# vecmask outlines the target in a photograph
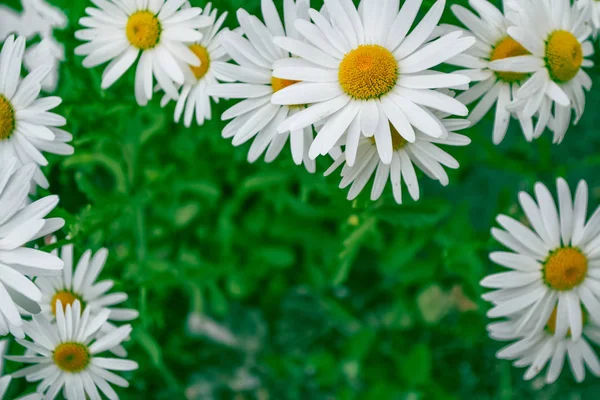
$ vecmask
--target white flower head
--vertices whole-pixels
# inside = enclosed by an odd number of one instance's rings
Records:
[[[420,196],[419,185],[413,164],[421,170],[432,179],[437,180],[445,186],[450,182],[443,166],[454,169],[459,167],[459,162],[437,145],[460,146],[467,146],[470,142],[470,138],[453,132],[470,126],[470,122],[463,119],[449,118],[444,114],[434,111],[433,113],[442,123],[446,132],[443,138],[436,139],[415,129],[415,142],[408,142],[390,122],[386,134],[391,136],[393,154],[391,164],[386,164],[380,159],[377,149],[376,138],[360,138],[357,149],[352,149],[347,146],[344,153],[336,158],[331,167],[324,174],[329,175],[342,164],[345,164],[341,172],[342,180],[340,184],[340,188],[350,187],[348,195],[349,200],[356,198],[366,185],[374,173],[375,175],[370,197],[373,201],[380,197],[388,181],[392,189],[394,199],[398,204],[402,204],[402,181],[407,188],[413,200],[418,200]],[[354,124],[354,130],[349,130],[346,135],[360,136],[360,127]],[[351,163],[347,159],[356,155],[356,160]],[[355,140],[348,140],[350,144]]]
[[[15,156],[21,165],[32,163],[36,165],[33,181],[38,185],[44,188],[48,188],[49,184],[39,167],[49,164],[41,151],[62,155],[69,155],[73,153],[73,147],[67,144],[72,139],[72,135],[57,127],[67,124],[65,118],[52,112],[62,101],[60,97],[51,97],[39,98],[42,82],[52,70],[51,64],[45,64],[39,67],[22,79],[20,77],[23,57],[25,49],[25,38],[9,36],[3,46],[0,55],[0,159],[5,160]]]
[[[5,163],[0,163],[0,337],[9,333],[19,337],[23,337],[20,309],[34,314],[40,312],[39,302],[43,299],[40,290],[27,276],[47,276],[58,275],[63,266],[63,261],[53,255],[32,248],[24,247],[27,243],[56,231],[64,225],[64,220],[57,218],[45,219],[46,215],[58,204],[58,196],[48,196],[30,204],[26,205],[31,178],[35,171],[35,166],[31,164],[17,168],[17,160],[13,159]]]
[[[463,52],[475,43],[474,37],[462,37],[462,32],[452,32],[439,38],[435,31],[445,6],[445,0],[438,0],[416,26],[411,29],[421,5],[421,0],[407,0],[399,11],[399,0],[362,1],[358,11],[351,0],[325,0],[327,14],[309,10],[312,22],[296,21],[295,26],[304,41],[288,37],[276,37],[275,43],[296,56],[277,66],[272,75],[282,79],[301,81],[274,94],[272,101],[276,105],[311,104],[308,108],[290,117],[279,126],[279,131],[296,130],[320,122],[323,126],[310,148],[309,155],[312,159],[329,153],[347,129],[354,130],[359,126],[363,136],[375,138],[380,159],[386,164],[392,163],[394,151],[389,128],[390,122],[403,138],[412,143],[416,141],[415,128],[427,135],[438,139],[444,136],[443,125],[426,107],[457,115],[466,116],[468,111],[464,104],[434,89],[463,86],[470,82],[464,75],[439,73],[430,69]],[[357,149],[358,145],[347,140],[359,141],[360,137],[348,135],[345,144],[349,149]]]
[[[295,24],[309,21],[309,0],[283,0],[284,17],[282,22],[273,0],[261,0],[263,21],[241,9],[236,13],[242,32],[225,32],[220,38],[223,46],[237,65],[231,64],[220,65],[220,70],[223,75],[231,77],[240,83],[226,83],[209,89],[210,93],[219,97],[243,100],[224,112],[221,116],[223,120],[232,120],[223,130],[222,135],[226,138],[233,138],[233,145],[238,146],[252,139],[253,141],[248,154],[248,162],[254,162],[263,155],[266,162],[272,162],[281,152],[289,139],[292,157],[296,165],[304,164],[309,172],[315,172],[315,162],[308,157],[308,150],[313,140],[312,124],[295,129],[278,131],[278,127],[285,119],[302,111],[306,107],[303,103],[276,105],[271,101],[277,93],[287,87],[297,84],[297,81],[274,77],[273,70],[284,65],[291,60],[290,54],[274,44],[274,38],[282,36],[299,40],[300,38]]]
[[[504,7],[504,14],[487,0],[470,0],[469,3],[478,15],[463,6],[457,5],[452,5],[452,11],[468,30],[464,33],[472,35],[478,40],[475,45],[446,62],[466,69],[457,72],[470,77],[472,81],[479,82],[456,98],[466,105],[478,102],[469,115],[468,119],[474,124],[478,123],[495,104],[495,121],[493,131],[493,142],[498,145],[505,137],[511,118],[511,113],[506,107],[514,100],[514,94],[530,75],[526,73],[505,72],[495,71],[490,68],[490,63],[497,60],[529,54],[527,50],[508,34],[508,28],[512,25],[511,18],[512,14],[506,1]],[[515,112],[527,140],[531,141],[533,137],[533,131],[532,118],[523,110],[516,110]],[[461,28],[448,26],[444,28],[450,31]]]
[[[589,23],[590,12],[589,7],[583,7],[568,0],[525,0],[518,2],[511,2],[511,7],[518,10],[516,19],[508,29],[509,35],[527,50],[530,54],[496,60],[490,63],[490,69],[501,72],[531,74],[530,78],[513,93],[514,101],[507,107],[512,111],[521,111],[526,118],[537,116],[536,128],[532,133],[530,128],[524,133],[528,137],[538,138],[547,126],[554,134],[553,143],[560,143],[564,138],[571,121],[571,109],[575,112],[574,124],[577,123],[583,114],[585,106],[585,91],[591,90],[592,80],[582,67],[593,67],[593,62],[586,58],[594,54],[593,46],[589,38],[593,31]]]
[[[504,215],[498,216],[497,220],[504,230],[493,228],[492,235],[512,252],[492,252],[489,259],[511,271],[491,275],[482,280],[481,285],[487,288],[498,289],[484,295],[483,298],[493,303],[494,307],[488,313],[489,318],[522,315],[516,331],[517,335],[527,331],[529,324],[533,333],[543,330],[555,308],[557,313],[555,330],[558,337],[564,337],[569,331],[575,341],[581,339],[583,326],[582,308],[592,323],[600,326],[600,238],[600,206],[586,223],[588,188],[585,181],[580,181],[573,201],[568,184],[560,177],[557,181],[558,195],[558,209],[549,190],[541,182],[534,185],[537,202],[526,192],[519,193],[519,201],[530,226]]]
[[[25,377],[30,382],[41,381],[36,391],[44,394],[44,399],[54,400],[61,391],[66,400],[101,399],[100,392],[110,399],[119,399],[111,384],[122,387],[128,387],[128,381],[111,371],[132,371],[138,369],[138,364],[133,361],[117,358],[106,358],[99,355],[120,344],[130,333],[132,329],[130,325],[125,325],[105,335],[98,335],[100,328],[105,324],[110,311],[104,310],[93,316],[89,307],[82,312],[80,302],[76,301],[71,305],[67,305],[64,309],[61,303],[57,308],[56,324],[51,324],[49,320],[41,314],[33,316],[33,320],[25,324],[24,329],[31,341],[18,339],[16,341],[28,350],[28,354],[23,356],[6,356],[8,360],[25,363],[33,364],[12,374],[13,378]]]
[[[191,50],[200,60],[200,66],[192,66],[179,62],[185,77],[185,83],[180,87],[179,99],[171,99],[166,92],[162,98],[161,106],[165,106],[172,100],[177,100],[173,119],[178,123],[182,117],[185,126],[190,128],[194,115],[197,125],[203,125],[205,121],[212,119],[211,100],[218,103],[218,98],[210,96],[207,90],[209,86],[218,85],[220,80],[232,80],[228,77],[223,75],[222,71],[226,68],[225,64],[229,58],[225,50],[220,43],[219,38],[222,26],[227,16],[227,12],[222,13],[218,19],[218,10],[213,8],[209,2],[203,10],[203,15],[212,18],[215,22],[200,30],[203,39],[188,46]]]
[[[89,68],[110,62],[103,72],[101,86],[104,90],[111,86],[139,59],[136,69],[135,84],[135,96],[138,104],[145,105],[152,99],[154,78],[171,99],[179,99],[178,86],[185,82],[185,76],[180,63],[200,67],[200,60],[188,46],[203,39],[198,29],[206,27],[214,23],[212,18],[202,15],[202,9],[197,7],[181,8],[188,0],[140,0],[136,1],[116,0],[92,0],[98,8],[86,8],[88,16],[80,19],[79,23],[86,28],[75,32],[76,39],[88,42],[76,48],[76,54],[88,56],[83,60],[83,66]]]

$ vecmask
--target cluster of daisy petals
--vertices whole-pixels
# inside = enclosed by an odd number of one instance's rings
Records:
[[[341,187],[350,187],[348,197],[353,200],[374,176],[370,198],[379,199],[389,181],[395,201],[402,203],[402,180],[414,201],[420,197],[416,167],[426,175],[446,186],[450,181],[444,167],[459,168],[458,162],[438,146],[466,146],[471,140],[458,132],[481,120],[495,106],[494,143],[502,142],[511,119],[517,120],[528,142],[550,129],[559,144],[571,123],[580,120],[592,81],[583,68],[592,66],[592,38],[599,26],[600,5],[592,0],[505,0],[501,11],[485,0],[469,0],[470,9],[456,5],[450,7],[462,26],[439,25],[446,1],[439,0],[417,21],[423,0],[362,0],[357,7],[351,0],[325,0],[322,10],[311,9],[309,0],[283,0],[283,19],[272,0],[261,0],[262,19],[241,9],[237,13],[238,29],[223,28],[226,17],[209,4],[203,9],[191,6],[186,0],[93,0],[75,36],[83,42],[75,51],[88,69],[107,63],[100,86],[107,90],[136,63],[134,93],[138,105],[145,105],[160,91],[162,107],[174,101],[174,119],[189,127],[212,118],[211,105],[220,99],[239,100],[220,117],[228,122],[221,134],[236,146],[251,141],[247,160],[275,160],[289,140],[293,161],[314,173],[316,157],[330,155],[334,160],[326,175],[343,165]],[[48,164],[43,152],[71,155],[71,134],[61,129],[67,120],[51,111],[61,103],[60,97],[40,97],[42,84],[52,71],[52,65],[42,64],[21,78],[25,38],[9,36],[0,51],[0,335],[12,334],[26,350],[25,355],[6,357],[13,362],[33,364],[11,375],[39,383],[33,398],[53,399],[61,393],[67,399],[118,399],[112,385],[127,387],[127,381],[111,371],[130,371],[137,368],[122,346],[133,328],[125,323],[138,317],[136,310],[113,308],[128,299],[125,293],[109,293],[114,282],[97,280],[107,258],[107,250],[85,251],[73,269],[73,248],[68,245],[49,254],[27,245],[43,236],[51,245],[52,235],[64,225],[63,219],[45,218],[59,202],[55,195],[31,202],[28,194],[49,184],[40,168]],[[497,357],[515,360],[516,366],[527,366],[526,379],[534,377],[548,365],[547,382],[558,378],[567,357],[576,380],[583,380],[586,368],[600,376],[600,364],[590,343],[600,344],[600,210],[587,221],[587,184],[581,181],[573,198],[566,181],[558,179],[558,207],[549,190],[541,184],[535,185],[535,201],[527,192],[518,195],[528,225],[507,216],[497,217],[502,229],[492,229],[492,235],[511,251],[491,253],[492,262],[513,270],[484,278],[482,286],[496,290],[483,296],[494,305],[488,316],[504,318],[488,326],[491,338],[515,342],[499,352]],[[1,399],[11,377],[0,378]],[[442,64],[450,65],[447,73],[432,69]],[[100,356],[110,351],[115,357]]]

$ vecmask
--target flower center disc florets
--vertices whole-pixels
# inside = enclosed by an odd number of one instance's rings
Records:
[[[399,69],[398,64],[394,56],[390,51],[383,47],[378,45],[361,45],[345,55],[339,66],[338,78],[344,92],[353,98],[363,100],[376,99],[381,97],[391,91],[395,86],[398,79]]]
[[[53,354],[53,361],[61,370],[72,373],[77,373],[86,369],[90,362],[91,356],[87,346],[80,343],[70,342],[68,343],[63,343],[57,346]]]
[[[4,140],[9,138],[12,134],[15,128],[15,115],[14,110],[11,104],[4,96],[0,95],[0,140]]]
[[[532,54],[519,43],[509,36],[506,36],[495,45],[490,56],[490,61],[500,60],[502,59]],[[511,83],[523,80],[529,75],[525,73],[523,73],[496,71],[495,73],[498,78],[507,83]]]
[[[409,143],[405,138],[401,136],[394,126],[390,123],[389,125],[390,127],[392,143],[392,147],[394,151],[396,151],[404,147],[408,143]],[[376,144],[376,140],[374,136],[373,136],[369,138],[373,144]]]
[[[77,300],[79,300],[83,309],[85,308],[85,304],[80,296],[73,292],[68,290],[64,290],[58,292],[52,297],[51,304],[52,311],[55,316],[56,314],[57,301],[61,300],[60,301],[63,307],[63,310],[66,310],[67,305],[71,305]]]
[[[204,77],[208,71],[211,63],[210,56],[207,50],[204,46],[198,44],[194,44],[190,46],[190,50],[199,58],[200,62],[200,66],[197,67],[191,66],[190,67],[194,75],[198,80]]]
[[[586,257],[579,249],[571,247],[565,247],[553,251],[545,261],[543,268],[544,279],[547,285],[553,289],[561,291],[570,290],[582,283],[587,274],[588,266],[588,262]]]
[[[156,46],[159,42],[162,30],[161,23],[155,15],[149,11],[138,11],[130,16],[126,26],[126,36],[130,43],[135,47],[141,50],[147,50]]]
[[[568,31],[558,30],[551,33],[546,44],[546,65],[552,79],[556,82],[567,82],[574,78],[579,71],[583,61],[583,53],[582,46],[574,35]]]

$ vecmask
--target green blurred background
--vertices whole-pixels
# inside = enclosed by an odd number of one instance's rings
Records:
[[[60,238],[70,235],[79,255],[87,248],[108,247],[111,253],[102,277],[113,279],[130,297],[127,305],[141,310],[128,349],[141,368],[128,376],[132,387],[119,391],[122,399],[309,399],[372,400],[465,399],[597,399],[600,394],[600,381],[589,374],[584,384],[575,383],[567,366],[555,385],[545,386],[542,377],[526,383],[520,378],[524,372],[493,356],[502,345],[489,339],[485,330],[487,304],[480,299],[482,276],[498,270],[488,259],[489,252],[500,248],[489,233],[499,212],[522,218],[516,195],[540,180],[554,189],[556,176],[564,176],[573,189],[580,178],[589,180],[593,206],[600,201],[598,170],[600,165],[598,116],[600,72],[596,67],[589,71],[595,81],[582,122],[570,129],[562,146],[552,146],[549,131],[533,143],[526,143],[515,121],[501,146],[491,143],[492,115],[465,132],[474,142],[466,148],[449,148],[462,167],[450,173],[450,185],[445,188],[420,173],[421,201],[395,205],[389,187],[378,202],[369,202],[367,189],[355,202],[346,201],[346,192],[338,189],[339,176],[322,177],[331,159],[320,159],[314,176],[294,165],[287,147],[273,164],[245,162],[249,144],[236,148],[221,137],[220,113],[233,103],[223,101],[213,109],[213,121],[187,129],[173,122],[174,104],[160,109],[158,96],[145,108],[138,107],[133,96],[133,69],[107,92],[100,89],[101,68],[86,70],[72,51],[78,43],[72,36],[89,0],[49,0],[69,16],[69,26],[56,37],[66,45],[67,59],[62,65],[58,94],[64,101],[58,110],[69,119],[67,129],[74,134],[75,155],[67,158],[50,157],[51,192],[61,195],[59,215],[68,221]],[[260,14],[260,0],[217,0],[213,5],[229,12],[227,26],[236,27],[235,12],[240,6],[255,14]],[[30,389],[21,379],[10,388],[13,396]],[[457,23],[447,6],[442,22]],[[448,0],[449,4],[466,4],[466,0]],[[424,12],[434,1],[424,0]],[[19,0],[8,0],[18,10]],[[20,366],[9,362],[9,372]],[[315,9],[323,2],[312,0]]]

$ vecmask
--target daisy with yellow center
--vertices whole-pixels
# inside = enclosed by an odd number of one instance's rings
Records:
[[[184,0],[144,0],[133,2],[127,2],[116,0],[107,0],[94,3],[99,7],[87,9],[88,16],[81,18],[79,23],[85,28],[74,33],[77,39],[87,42],[75,49],[76,54],[86,56],[83,61],[84,67],[91,68],[109,62],[103,73],[101,85],[102,89],[110,88],[137,60],[135,83],[135,96],[139,105],[146,105],[152,97],[155,80],[170,98],[175,100],[179,98],[178,87],[185,83],[185,72],[189,71],[189,66],[200,67],[200,59],[189,46],[203,39],[203,34],[197,30],[213,25],[214,18],[202,14],[202,9],[195,7],[183,9]]]
[[[94,254],[89,250],[85,251],[74,268],[73,245],[66,245],[59,251],[54,249],[53,254],[61,257],[64,264],[64,268],[60,276],[52,277],[38,277],[35,282],[41,290],[42,295],[40,304],[42,312],[49,320],[54,320],[58,311],[58,304],[62,304],[63,310],[69,305],[79,302],[83,308],[90,309],[91,314],[95,315],[102,310],[106,309],[110,312],[107,324],[100,329],[101,333],[110,332],[116,328],[115,323],[128,322],[137,318],[139,314],[137,310],[117,307],[128,299],[128,294],[121,292],[109,292],[115,283],[111,280],[98,280],[107,260],[108,254],[107,249],[101,249]],[[125,349],[120,346],[110,350],[121,357],[126,355]]]
[[[219,84],[219,80],[232,81],[229,77],[224,74],[227,70],[229,64],[226,63],[229,59],[225,50],[221,45],[219,39],[222,26],[228,14],[224,13],[217,19],[218,10],[212,8],[212,4],[208,3],[204,9],[202,15],[211,18],[215,22],[199,30],[203,39],[190,45],[189,48],[200,61],[200,65],[196,66],[180,63],[185,77],[184,83],[179,90],[179,99],[171,99],[168,93],[164,94],[161,104],[164,108],[171,100],[176,100],[174,119],[177,123],[183,118],[183,122],[186,127],[190,127],[195,116],[195,120],[198,125],[203,125],[206,120],[210,120],[212,116],[211,101],[218,102],[218,98],[209,96],[207,87]]]
[[[533,138],[539,137],[547,126],[554,134],[554,143],[561,143],[571,122],[571,109],[575,112],[575,125],[583,114],[585,105],[585,91],[591,90],[592,80],[582,68],[593,66],[593,62],[585,57],[593,56],[594,50],[590,38],[592,31],[589,21],[591,10],[589,3],[566,0],[525,0],[511,3],[517,16],[508,29],[508,34],[530,53],[505,59],[496,60],[489,64],[495,71],[525,73],[531,76],[515,91],[513,102],[508,106],[509,110],[522,113],[526,118],[537,117]]]
[[[543,329],[536,330],[527,317],[526,313],[519,314],[505,321],[488,324],[488,331],[492,339],[503,341],[513,341],[515,342],[503,348],[497,353],[497,357],[501,359],[514,360],[513,365],[519,367],[527,367],[524,377],[525,381],[532,379],[541,373],[547,365],[545,380],[549,384],[554,383],[560,375],[567,360],[575,380],[580,383],[585,379],[586,369],[590,370],[596,377],[600,376],[600,360],[589,342],[600,345],[600,325],[589,318],[588,313],[583,310],[577,310],[584,325],[582,336],[578,339],[574,339],[570,332],[562,333],[557,332],[558,309],[553,307]]]
[[[11,157],[15,157],[20,165],[33,163],[36,167],[32,179],[36,185],[48,189],[49,183],[39,167],[48,165],[48,161],[42,152],[46,152],[60,155],[69,155],[73,153],[73,148],[68,143],[73,139],[70,134],[59,128],[67,123],[65,118],[51,111],[63,101],[58,97],[39,97],[42,87],[42,83],[52,70],[52,64],[42,64],[21,80],[21,72],[25,47],[25,37],[9,36],[2,47],[2,51],[0,55],[0,155]]]
[[[351,187],[348,193],[348,200],[352,200],[358,196],[365,187],[373,175],[375,175],[370,197],[373,202],[381,196],[388,181],[392,189],[393,197],[398,204],[402,204],[402,181],[406,187],[411,197],[416,201],[420,197],[418,180],[413,164],[432,179],[437,180],[445,186],[449,183],[449,179],[443,167],[454,169],[459,168],[459,163],[450,155],[438,147],[438,145],[461,146],[469,145],[470,138],[453,132],[470,126],[469,120],[446,118],[440,112],[432,111],[431,113],[440,120],[446,134],[443,139],[436,139],[416,130],[414,142],[407,141],[390,122],[386,134],[389,135],[393,151],[392,162],[388,165],[380,159],[377,149],[377,137],[360,138],[355,152],[347,146],[344,153],[337,157],[331,167],[324,174],[329,175],[341,165],[345,164],[341,172],[342,179],[339,188]],[[354,123],[345,134],[349,137],[360,136],[360,126]],[[356,160],[351,166],[347,159],[351,152],[356,154]]]
[[[289,139],[293,161],[298,165],[304,164],[309,172],[315,172],[315,162],[308,157],[308,150],[313,140],[312,125],[278,133],[277,127],[287,118],[298,113],[305,108],[304,102],[285,106],[273,104],[271,100],[275,94],[298,84],[298,80],[278,78],[273,75],[274,69],[290,61],[290,54],[276,45],[273,41],[274,37],[287,36],[301,40],[294,23],[307,22],[309,18],[309,0],[283,0],[284,17],[283,23],[273,0],[261,0],[261,6],[264,22],[241,9],[236,13],[242,32],[224,32],[221,36],[221,43],[236,64],[225,64],[225,68],[220,68],[221,72],[237,83],[226,83],[210,87],[208,92],[217,97],[242,100],[222,114],[222,120],[232,120],[222,131],[223,138],[232,138],[233,146],[238,146],[252,140],[247,158],[250,163],[254,162],[263,156],[266,162],[271,162],[280,155]]]
[[[425,108],[432,108],[449,114],[466,116],[469,110],[456,99],[435,90],[439,88],[460,87],[469,83],[469,77],[458,74],[446,74],[430,71],[434,67],[460,54],[475,43],[474,37],[463,37],[461,32],[452,32],[434,40],[430,40],[445,7],[445,0],[438,0],[415,27],[411,29],[421,5],[421,0],[406,0],[399,10],[399,0],[381,0],[362,2],[360,12],[350,0],[325,0],[326,14],[310,9],[309,14],[312,22],[296,21],[295,27],[304,40],[288,37],[275,37],[275,43],[295,56],[276,66],[273,76],[283,79],[301,81],[274,94],[272,104],[286,105],[307,104],[307,108],[287,118],[278,128],[279,132],[301,129],[314,124],[323,126],[308,151],[311,159],[327,154],[335,145],[346,145],[346,163],[353,166],[360,137],[374,137],[379,158],[388,166],[392,163],[394,150],[390,133],[390,123],[410,144],[416,141],[415,129],[433,138],[443,139],[445,134],[439,119]],[[343,135],[352,126],[360,127],[361,136]]]
[[[524,55],[531,54],[521,44],[508,35],[508,29],[511,24],[512,14],[504,1],[504,13],[495,7],[488,0],[470,0],[469,4],[477,14],[462,6],[456,4],[451,7],[454,14],[468,30],[464,34],[474,36],[477,40],[476,44],[465,52],[449,60],[447,63],[467,68],[458,72],[470,77],[476,84],[456,98],[468,106],[477,102],[468,117],[472,124],[478,123],[495,105],[494,120],[492,139],[495,144],[501,143],[507,132],[511,118],[511,114],[507,107],[514,98],[514,94],[530,74],[512,71],[496,71],[490,66],[494,61],[508,59]],[[533,129],[532,118],[527,116],[522,112],[516,112],[515,116],[519,121],[526,139],[530,141],[533,139]],[[446,30],[451,31],[462,28],[451,26],[444,26]]]
[[[508,216],[500,215],[497,220],[504,230],[493,228],[492,235],[513,252],[494,252],[489,255],[492,261],[511,270],[486,277],[481,283],[483,287],[497,289],[484,295],[485,299],[493,303],[494,307],[487,314],[491,317],[502,317],[523,314],[517,335],[530,324],[535,332],[543,330],[556,306],[557,313],[553,329],[558,336],[565,336],[569,331],[575,341],[581,338],[583,323],[581,309],[583,308],[594,323],[600,324],[600,207],[586,224],[588,188],[584,180],[580,182],[573,202],[569,188],[563,178],[557,180],[558,198],[558,209],[548,189],[541,182],[535,185],[536,202],[528,193],[521,192],[518,199],[528,221],[528,226]]]
[[[107,321],[110,311],[104,309],[93,315],[89,306],[82,311],[80,302],[76,301],[71,305],[57,304],[56,323],[52,324],[44,315],[35,315],[32,321],[25,324],[25,332],[32,341],[18,340],[28,351],[25,356],[6,356],[8,360],[33,365],[12,374],[13,378],[25,377],[29,382],[41,381],[37,388],[38,393],[43,394],[45,399],[53,400],[63,391],[66,400],[100,399],[102,394],[111,399],[119,399],[111,385],[127,387],[129,382],[110,371],[132,371],[138,368],[137,363],[120,358],[106,358],[99,355],[119,345],[128,337],[132,330],[131,325],[125,325],[106,334],[102,334],[100,329]]]

